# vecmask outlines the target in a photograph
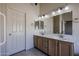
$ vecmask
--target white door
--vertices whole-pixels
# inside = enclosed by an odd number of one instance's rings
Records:
[[[9,9],[7,11],[7,51],[6,51],[8,56],[9,55],[10,55],[21,51],[25,49],[25,13],[20,12],[15,10]]]

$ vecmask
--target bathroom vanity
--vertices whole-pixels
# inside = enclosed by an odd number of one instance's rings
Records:
[[[74,49],[73,51],[74,46],[73,42],[71,42],[73,41],[65,38],[62,38],[56,35],[34,35],[34,47],[45,53],[50,56],[73,56],[74,54]]]
[[[45,18],[44,22],[42,19],[43,23],[41,26],[37,24],[38,26],[37,25],[39,32],[39,34],[34,35],[34,47],[37,48],[43,52],[50,56],[70,56],[74,55],[74,48],[75,50],[74,46],[74,42],[73,38],[74,40],[72,33],[73,35],[72,30],[73,30],[72,25],[73,25],[72,18],[72,11],[71,11],[64,13],[55,15],[51,17],[49,17],[51,18],[47,20],[51,20],[51,19],[54,21],[47,21]],[[39,27],[43,27],[44,28],[39,28]],[[45,31],[40,31],[40,30],[44,30]],[[49,24],[47,23],[50,22]],[[39,24],[41,24],[40,22]],[[49,25],[50,23],[50,27]]]

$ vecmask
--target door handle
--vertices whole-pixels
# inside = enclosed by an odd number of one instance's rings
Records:
[[[13,34],[9,33],[9,37],[10,36]]]
[[[4,24],[4,38],[3,42],[0,43],[0,47],[1,46],[6,43],[6,18],[5,13],[4,15],[1,11],[0,14],[1,15],[3,16]]]

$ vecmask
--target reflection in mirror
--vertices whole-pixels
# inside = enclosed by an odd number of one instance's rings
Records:
[[[65,21],[65,34],[73,35],[72,34],[72,21]]]
[[[35,21],[35,29],[44,29],[44,21]]]
[[[39,21],[35,21],[35,27],[34,25],[35,29],[39,29]]]
[[[69,12],[62,14],[63,25],[62,23],[63,27],[62,26],[63,29],[63,33],[65,34],[72,35],[72,12]]]
[[[45,34],[44,27],[44,21],[38,20],[40,21],[35,21],[35,29],[36,31],[35,32],[40,34],[43,35]]]
[[[44,21],[40,21],[40,29],[44,29]]]
[[[59,23],[60,25],[60,15],[56,15],[58,16],[53,16],[53,33],[55,34],[59,34],[60,27]]]

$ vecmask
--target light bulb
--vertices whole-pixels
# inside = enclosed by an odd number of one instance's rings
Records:
[[[52,15],[55,15],[55,12],[52,12]]]
[[[70,8],[67,6],[66,5],[65,10],[68,10]]]
[[[58,9],[58,13],[62,12],[60,11],[62,10]]]
[[[45,18],[48,18],[48,15],[45,15]]]
[[[40,17],[43,18],[44,18],[44,16]]]

